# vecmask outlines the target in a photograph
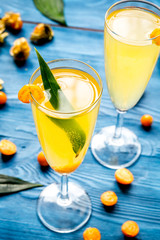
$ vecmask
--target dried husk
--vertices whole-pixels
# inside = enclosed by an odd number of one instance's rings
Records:
[[[42,44],[46,42],[51,41],[54,35],[54,33],[50,26],[47,24],[40,23],[40,25],[39,23],[31,34],[30,40],[34,43],[37,44]]]
[[[5,25],[3,21],[1,19],[0,21],[0,44],[3,44],[4,43],[4,39],[9,35],[7,34],[9,33],[5,32]]]
[[[14,57],[13,58],[17,61],[24,61],[29,57],[30,51],[31,50],[29,45],[27,41],[23,36],[22,38],[16,39],[14,42],[13,46],[10,50],[10,55]]]

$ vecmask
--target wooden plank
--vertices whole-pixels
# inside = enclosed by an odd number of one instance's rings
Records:
[[[108,1],[100,0],[68,0],[64,0],[65,7],[64,11],[66,20],[68,26],[97,29],[102,29],[103,31],[104,22],[104,18],[106,10],[114,3],[118,1],[114,0],[106,0]],[[18,11],[21,15],[23,20],[28,21],[38,22],[51,23],[55,23],[44,16],[36,9],[34,5],[33,0],[27,0],[27,4],[26,5],[26,1],[22,0],[21,1],[17,0],[11,0],[13,1],[7,0],[1,0],[0,15],[1,16],[3,16],[4,12],[9,11],[13,11],[17,12]],[[150,0],[149,2],[159,5],[159,0]]]
[[[151,80],[142,98],[134,109],[130,110],[126,115],[125,120],[125,126],[134,131],[138,136],[143,147],[142,154],[139,160],[130,168],[136,178],[130,188],[121,188],[116,182],[114,178],[114,171],[103,167],[93,157],[89,148],[83,163],[71,176],[70,179],[76,181],[84,187],[89,194],[92,200],[93,212],[91,218],[85,227],[74,233],[61,235],[50,231],[41,224],[37,216],[36,207],[38,197],[42,188],[34,189],[3,197],[0,198],[0,239],[18,239],[22,240],[27,239],[51,239],[78,240],[82,239],[82,235],[85,228],[91,226],[99,228],[102,234],[102,239],[109,239],[120,240],[124,238],[121,232],[121,224],[128,219],[132,219],[138,222],[140,229],[140,233],[137,239],[149,240],[160,239],[160,187],[159,183],[160,179],[159,171],[160,165],[160,140],[159,136],[160,128],[160,105],[159,98],[160,86],[159,82],[160,72],[159,70],[160,62],[159,60]],[[22,32],[15,36],[11,34],[7,39],[6,44],[0,48],[0,55],[1,63],[0,78],[3,78],[5,82],[5,91],[8,97],[7,105],[0,109],[0,139],[7,138],[15,142],[18,148],[17,154],[6,163],[1,156],[0,163],[0,172],[22,178],[22,179],[42,183],[46,185],[55,181],[59,181],[59,176],[50,169],[42,171],[37,162],[36,157],[40,149],[34,125],[30,106],[20,103],[17,98],[18,91],[23,85],[27,83],[32,73],[38,66],[38,64],[34,50],[34,45],[30,43],[32,51],[30,56],[23,67],[18,67],[9,54],[9,50],[13,42],[17,37],[24,36],[29,40],[29,36],[35,24],[24,24],[24,28]],[[45,45],[37,47],[47,62],[48,61],[59,58],[73,58],[81,60],[91,65],[99,72],[104,84],[104,91],[97,123],[95,131],[105,126],[112,124],[115,120],[116,114],[108,95],[105,81],[103,51],[103,33],[56,27],[55,30],[55,39],[51,42]],[[108,211],[103,207],[100,201],[100,194],[108,190],[112,190],[117,193],[119,200],[117,205],[112,210]],[[140,120],[141,114],[150,113],[154,119],[154,123],[150,131],[145,131],[140,124]]]

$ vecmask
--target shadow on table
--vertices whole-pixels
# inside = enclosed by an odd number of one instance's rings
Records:
[[[0,104],[0,109],[5,108],[6,104]]]
[[[47,172],[49,170],[49,166],[40,166],[41,171],[43,172]]]
[[[107,206],[103,205],[103,207],[106,212],[110,213],[114,212],[115,208],[116,210],[116,205],[112,206]]]
[[[126,193],[131,189],[132,185],[130,184],[126,185],[118,183],[117,183],[119,187],[123,193]]]
[[[124,236],[124,240],[138,240],[138,238],[136,237],[128,237]]]
[[[1,154],[1,158],[4,163],[8,162],[11,158],[13,158],[14,155],[5,155]]]

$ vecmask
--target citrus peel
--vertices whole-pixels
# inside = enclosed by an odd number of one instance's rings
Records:
[[[137,236],[137,235],[139,232],[139,227],[137,223],[133,221],[127,221],[122,225],[121,229],[123,233],[126,237],[133,237]]]
[[[0,91],[0,105],[1,105],[5,104],[7,100],[7,96],[4,92]]]
[[[147,114],[146,114],[142,116],[141,119],[141,123],[143,127],[151,127],[151,126],[153,122],[153,117],[151,115]]]
[[[16,145],[12,142],[8,140],[4,139],[0,141],[0,152],[4,155],[9,155],[7,156],[15,154],[17,150],[17,149]]]
[[[101,202],[106,206],[113,206],[117,203],[118,199],[117,195],[112,191],[108,191],[104,192],[101,196]]]
[[[32,99],[31,95],[32,93],[32,96],[36,99],[34,100],[38,101],[44,97],[44,94],[40,87],[37,85],[29,84],[24,85],[19,91],[18,94],[18,99],[24,103],[30,103],[31,99]]]
[[[152,42],[159,46],[160,46],[160,28],[155,28],[157,29],[154,29],[150,35],[150,38],[153,38]]]
[[[118,183],[126,185],[131,184],[133,182],[134,178],[133,174],[127,169],[125,168],[121,168],[117,170],[116,169],[115,175],[115,179],[116,179]]]
[[[99,230],[96,228],[94,228],[90,227],[86,229],[83,233],[83,239],[86,240],[100,240],[101,239],[101,235]]]

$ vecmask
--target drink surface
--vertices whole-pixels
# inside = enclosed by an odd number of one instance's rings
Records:
[[[96,80],[92,76],[85,72],[79,70],[73,69],[67,69],[64,68],[60,69],[53,69],[52,72],[63,92],[60,91],[58,95],[59,101],[59,108],[55,110],[61,114],[55,114],[54,110],[52,106],[49,101],[50,95],[50,91],[45,92],[45,96],[39,106],[38,104],[32,103],[32,109],[39,140],[47,160],[50,166],[56,171],[60,173],[69,173],[75,170],[81,163],[83,159],[88,148],[97,117],[99,105],[100,103],[97,104],[95,108],[91,109],[88,111],[76,113],[75,111],[80,111],[85,109],[89,107],[98,99],[100,92],[100,88]],[[40,75],[33,83],[40,86],[44,91],[42,80]],[[83,137],[83,144],[79,144],[79,140],[78,137],[82,133]],[[66,102],[69,102],[72,107],[69,110]],[[68,111],[72,114],[66,116],[66,111]],[[41,109],[40,105],[43,106],[45,109]],[[77,152],[77,142],[79,147]],[[44,111],[46,109],[53,111]],[[63,93],[66,97],[64,99]]]
[[[57,110],[55,111],[66,112],[70,112],[82,110],[88,107],[97,99],[98,95],[97,88],[99,87],[98,84],[92,76],[82,71],[73,69],[67,69],[63,68],[65,69],[56,69],[52,70],[52,72],[57,81],[61,88],[61,89],[58,93],[59,102],[59,106]],[[54,110],[52,106],[49,101],[50,95],[50,91],[45,92],[46,99],[45,97],[44,101],[40,104],[46,107],[50,109],[50,110]],[[42,89],[44,89],[41,77],[39,77],[36,81]],[[69,103],[71,103],[70,109],[68,106],[63,96],[65,95]]]
[[[160,18],[155,14],[149,12],[142,9],[134,8],[127,8],[125,9],[113,11],[110,15],[106,17],[105,22],[104,36],[105,58],[105,67],[107,84],[109,93],[112,101],[115,106],[118,110],[125,111],[133,107],[138,101],[142,95],[145,89],[150,78],[157,60],[159,53],[159,46],[153,43],[150,37],[151,32],[156,28],[160,27]]]

